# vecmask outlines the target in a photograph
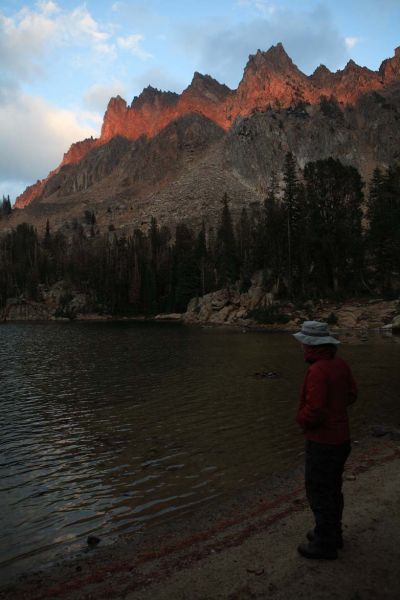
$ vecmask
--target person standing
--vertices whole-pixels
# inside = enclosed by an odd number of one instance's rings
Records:
[[[340,342],[330,334],[327,324],[319,321],[304,321],[300,332],[293,334],[295,338],[302,343],[305,361],[309,364],[302,387],[296,421],[303,430],[306,442],[305,453],[305,485],[307,498],[315,520],[315,528],[307,533],[308,543],[303,543],[298,546],[298,551],[302,556],[312,559],[337,559],[337,549],[343,547],[342,528],[342,517],[344,504],[342,489],[342,479],[345,463],[351,451],[350,433],[347,407],[357,399],[357,388],[349,366],[343,359],[337,356],[337,347]]]

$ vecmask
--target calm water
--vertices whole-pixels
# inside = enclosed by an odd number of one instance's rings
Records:
[[[287,334],[245,333],[219,330],[187,328],[176,325],[128,323],[53,323],[45,324],[8,324],[0,326],[0,577],[6,579],[26,569],[38,568],[56,556],[84,547],[88,533],[98,534],[106,544],[118,536],[192,510],[221,494],[230,493],[297,464],[302,460],[303,439],[293,421],[299,388],[305,370],[299,345]],[[361,398],[351,414],[354,436],[363,435],[371,422],[400,421],[399,387],[400,339],[374,335],[366,339],[346,338],[340,353],[350,361],[361,388]],[[254,373],[262,370],[279,372],[280,379],[256,379]]]

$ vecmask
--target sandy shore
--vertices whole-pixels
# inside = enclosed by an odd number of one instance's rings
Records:
[[[384,437],[366,439],[355,445],[345,473],[345,546],[336,561],[310,561],[299,556],[296,549],[312,521],[304,496],[302,469],[266,482],[233,498],[220,499],[199,512],[153,528],[142,534],[108,547],[101,547],[41,572],[23,577],[11,587],[0,592],[0,598],[10,600],[41,600],[54,598],[65,600],[117,599],[138,600],[242,600],[268,598],[279,600],[299,599],[394,600],[400,598],[400,442]]]

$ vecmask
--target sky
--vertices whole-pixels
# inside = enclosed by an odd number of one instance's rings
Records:
[[[58,165],[72,142],[100,134],[102,119],[110,97],[119,94],[129,102],[148,85],[164,90],[180,92],[189,85],[195,71],[210,75],[233,89],[239,84],[249,55],[281,42],[296,65],[308,75],[321,63],[334,71],[343,68],[350,58],[361,65],[377,70],[382,60],[394,55],[394,48],[400,45],[400,0],[113,0],[48,0],[32,1],[0,0],[0,196],[9,194],[12,200],[29,185],[44,177]]]

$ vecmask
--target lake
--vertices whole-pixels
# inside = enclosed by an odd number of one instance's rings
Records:
[[[303,459],[303,437],[294,421],[299,389],[305,370],[301,347],[289,334],[187,327],[175,324],[124,322],[96,323],[65,322],[59,323],[8,323],[0,326],[0,491],[0,574],[2,581],[84,547],[88,534],[96,534],[107,544],[118,537],[194,510],[221,495],[232,494],[269,476],[296,467]],[[353,437],[365,435],[371,423],[400,423],[400,338],[376,334],[344,336],[340,354],[349,361],[360,388],[360,399],[351,412]],[[259,371],[277,372],[277,379],[261,379],[254,376]]]

